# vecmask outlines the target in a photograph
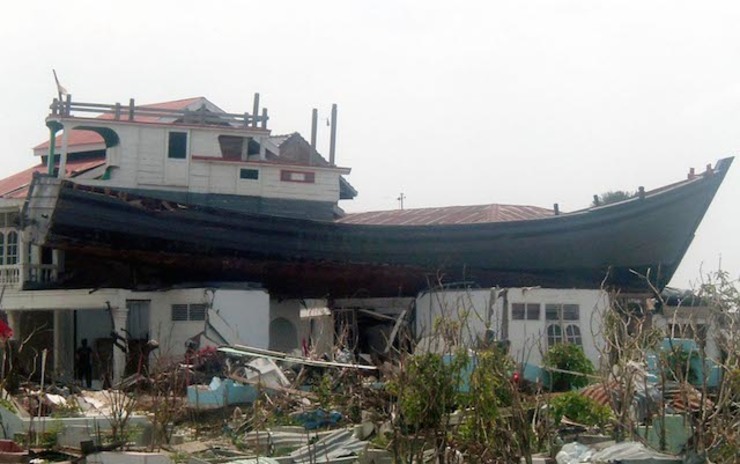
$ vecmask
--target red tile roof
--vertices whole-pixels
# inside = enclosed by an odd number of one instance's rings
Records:
[[[69,147],[79,147],[79,146],[100,144],[104,143],[103,138],[95,132],[82,130],[72,130],[69,135],[68,144]],[[203,97],[193,97],[185,99],[144,105],[140,105],[144,107],[166,109],[171,110],[183,110],[189,106],[200,101],[208,101]],[[156,122],[162,119],[156,116],[143,116],[139,115],[134,119],[138,122]],[[49,149],[49,141],[47,140],[34,147],[34,150]],[[60,133],[56,138],[55,144],[57,148],[61,148],[62,135]],[[98,116],[101,119],[112,119],[115,115],[106,113]],[[123,107],[124,112],[126,107]]]
[[[382,211],[358,213],[351,213],[339,219],[338,222],[357,224],[394,225],[430,225],[484,223],[513,221],[535,219],[547,217],[554,215],[552,210],[540,207],[490,204],[492,205],[459,206]]]
[[[0,179],[0,197],[7,198],[24,198],[26,195],[33,176],[35,172],[43,173],[47,172],[47,168],[45,164],[40,164],[12,175],[4,179]],[[66,172],[68,177],[73,177],[96,167],[103,165],[105,162],[105,158],[98,158],[79,160],[69,160],[66,165]]]

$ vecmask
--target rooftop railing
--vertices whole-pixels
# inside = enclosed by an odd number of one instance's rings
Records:
[[[267,108],[262,108],[260,115],[259,95],[257,92],[254,97],[253,113],[246,112],[242,114],[210,111],[204,105],[195,110],[162,108],[151,105],[136,106],[134,99],[130,99],[128,105],[122,105],[121,103],[107,104],[80,102],[73,102],[69,93],[63,101],[56,97],[50,106],[51,113],[49,117],[57,117],[96,118],[100,115],[113,115],[109,119],[134,122],[141,121],[145,118],[173,118],[177,122],[200,125],[228,125],[233,127],[258,128],[266,129],[268,118]],[[95,114],[95,116],[89,116],[85,114]]]

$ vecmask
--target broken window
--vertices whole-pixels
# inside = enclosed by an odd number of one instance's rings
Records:
[[[512,320],[539,320],[540,316],[540,303],[512,303]]]
[[[187,159],[187,132],[169,132],[168,149],[168,158],[173,159]]]
[[[259,155],[261,148],[259,143],[251,137],[247,137],[228,135],[220,135],[218,138],[222,159],[239,161],[238,160],[246,161],[250,155]]]

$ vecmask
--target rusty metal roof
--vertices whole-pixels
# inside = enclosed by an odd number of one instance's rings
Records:
[[[459,206],[381,211],[358,213],[350,213],[338,220],[338,222],[355,224],[398,225],[429,225],[482,223],[527,220],[548,217],[554,215],[553,210],[534,206],[526,206],[490,204],[488,205]]]

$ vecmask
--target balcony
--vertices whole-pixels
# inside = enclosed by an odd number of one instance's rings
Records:
[[[27,264],[23,265],[4,265],[0,266],[0,286],[13,287],[19,288],[24,284],[28,284],[32,287],[39,287],[56,282],[58,277],[58,266],[46,264]],[[23,280],[20,276],[24,276]]]
[[[21,277],[21,266],[15,265],[4,265],[0,267],[0,285],[5,286],[19,286],[21,282],[20,275]]]
[[[27,274],[27,282],[35,284],[46,284],[56,282],[58,275],[58,265],[42,264],[26,264]]]

